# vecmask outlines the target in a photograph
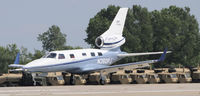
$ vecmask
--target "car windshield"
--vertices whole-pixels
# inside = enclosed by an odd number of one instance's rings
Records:
[[[156,75],[155,73],[154,77],[157,78],[159,78],[157,73]]]
[[[190,78],[191,77],[189,73],[186,73],[185,76],[186,78]]]
[[[177,78],[176,74],[171,74],[171,78]]]
[[[146,75],[144,74],[139,76],[141,77],[139,78],[146,78]]]
[[[58,54],[54,53],[50,53],[46,55],[45,58],[56,58],[56,55]]]

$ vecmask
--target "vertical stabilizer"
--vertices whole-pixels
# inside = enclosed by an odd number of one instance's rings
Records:
[[[120,8],[113,21],[110,26],[108,30],[98,37],[96,39],[95,43],[99,48],[104,49],[110,50],[111,49],[115,49],[119,47],[125,43],[125,39],[122,35],[123,30],[125,22],[128,9],[129,8]]]
[[[129,8],[120,8],[112,23],[111,24],[111,25],[108,30],[104,33],[103,32],[102,36],[106,35],[104,36],[113,35],[117,35],[122,36],[122,34],[124,26],[127,13],[128,9]]]
[[[14,64],[19,64],[20,57],[20,53],[17,53],[16,60],[15,58]]]

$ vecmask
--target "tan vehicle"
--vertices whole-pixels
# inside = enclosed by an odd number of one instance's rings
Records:
[[[118,84],[128,84],[132,82],[132,77],[131,79],[130,75],[125,73],[124,70],[119,70],[121,71],[117,71],[116,73],[111,74],[110,78],[111,82],[111,83]]]
[[[64,85],[65,83],[62,73],[63,72],[52,72],[47,74],[49,75],[45,78],[47,78],[47,82],[51,85]]]
[[[36,84],[39,85],[44,86],[51,85],[55,86],[55,85],[59,86],[57,85],[64,85],[65,83],[64,79],[62,75],[62,72],[50,72],[48,73],[37,73],[36,77],[35,78]]]
[[[190,70],[187,68],[175,68],[173,69],[177,71],[175,72],[182,73],[190,73]]]
[[[0,86],[17,86],[21,85],[22,74],[15,74],[10,73],[6,74],[2,74],[0,77]]]
[[[65,85],[82,85],[86,84],[86,80],[84,76],[78,75],[74,75],[73,79],[74,78],[75,78],[73,82],[71,79],[71,74],[69,73],[63,75],[65,81]]]
[[[100,73],[99,72],[91,73],[91,74],[89,74],[87,81],[88,84],[102,84],[102,85],[110,83],[110,79],[108,75],[105,76],[104,80],[105,79],[105,82],[102,82],[100,81],[102,79],[100,78]],[[102,83],[103,83],[103,84]]]
[[[147,83],[148,78],[147,77],[146,73],[133,73],[135,74],[130,74],[131,79],[132,77],[133,83],[141,84],[143,84]]]
[[[159,78],[158,74],[154,73],[149,73],[148,72],[147,77],[148,78],[147,83],[153,84],[151,83],[159,83],[160,82],[160,78]]]
[[[178,81],[178,79],[176,73],[158,73],[158,75],[160,79],[161,83],[177,83]]]
[[[178,81],[180,83],[188,83],[192,82],[192,77],[191,79],[190,73],[177,73]]]
[[[177,71],[176,72],[178,79],[178,83],[187,83],[192,82],[192,79],[190,75],[191,73],[189,69],[187,68],[175,68],[173,69]]]
[[[147,79],[148,80],[146,72],[149,72],[146,70],[141,69],[143,70],[139,69],[136,69],[138,70],[133,70],[132,74],[131,72],[130,75],[131,79],[132,77],[132,83],[143,84],[147,83]]]
[[[199,67],[197,68],[193,68],[192,78],[193,80],[191,81],[196,82],[200,82],[200,68]]]

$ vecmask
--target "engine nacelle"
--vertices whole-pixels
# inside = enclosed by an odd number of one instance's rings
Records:
[[[100,36],[96,38],[95,43],[97,47],[105,49],[112,49],[118,47],[119,47],[125,43],[125,38],[121,36],[110,36],[104,37]]]

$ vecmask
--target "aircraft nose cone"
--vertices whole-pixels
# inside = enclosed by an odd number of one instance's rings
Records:
[[[47,65],[51,63],[54,59],[44,58],[40,58],[42,59],[38,59],[31,62],[24,66],[23,69],[29,71],[37,71],[42,67]]]

